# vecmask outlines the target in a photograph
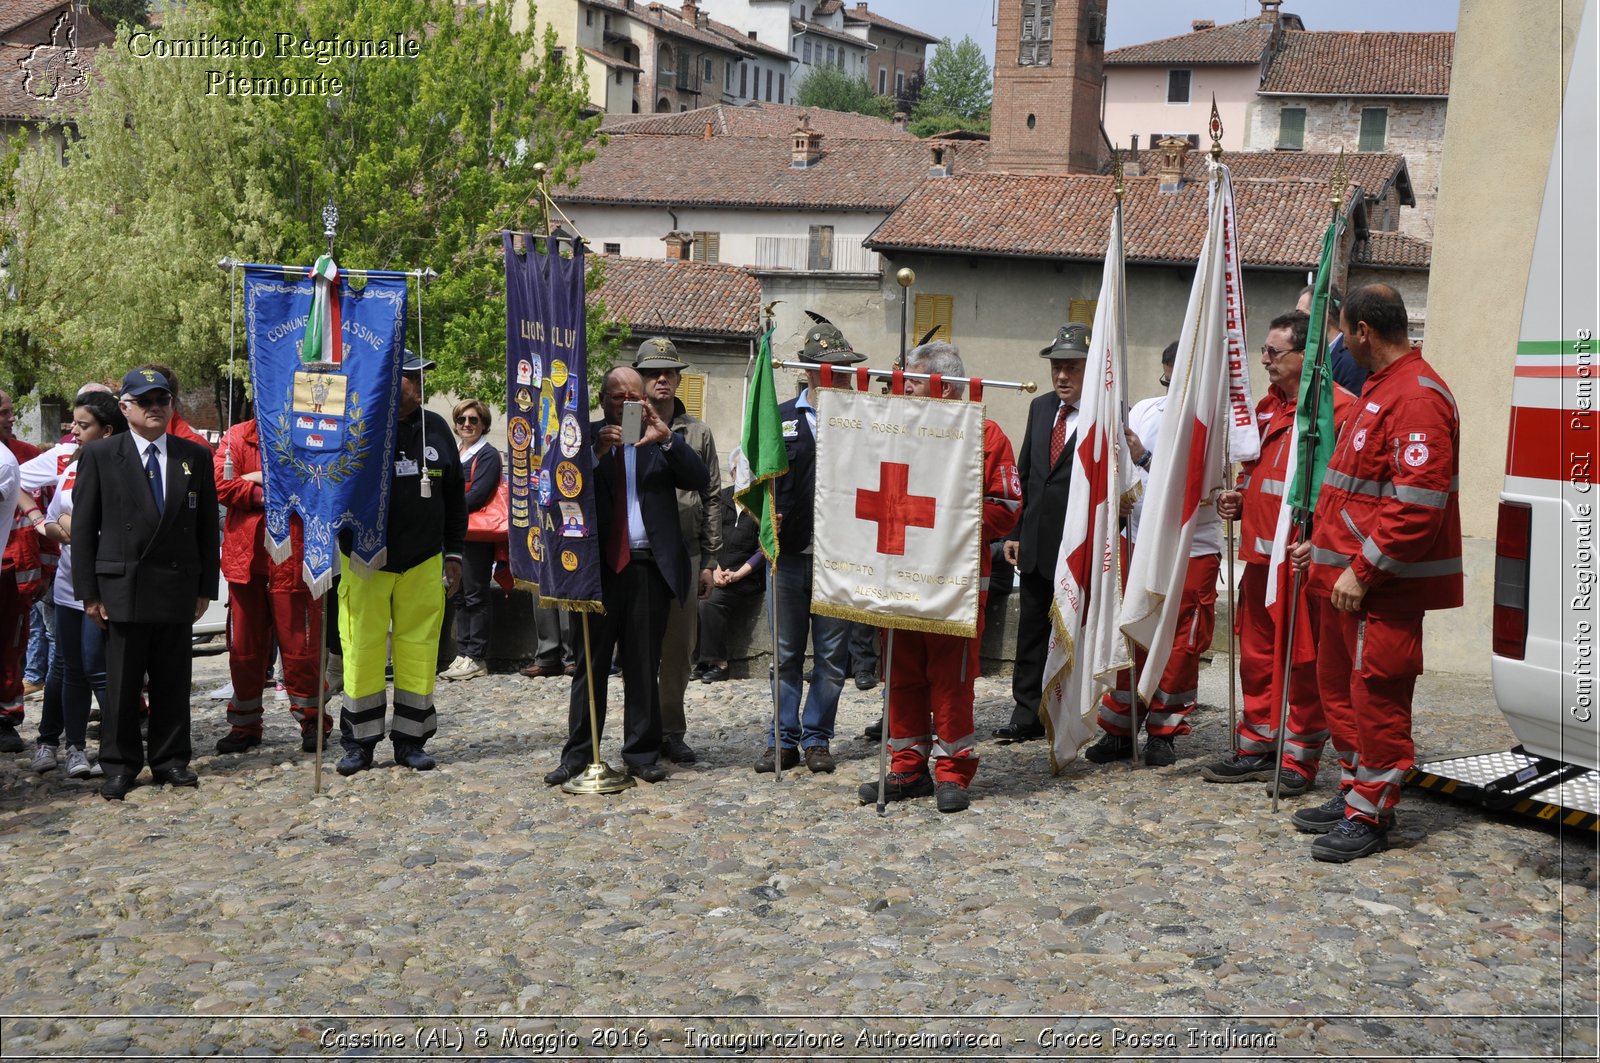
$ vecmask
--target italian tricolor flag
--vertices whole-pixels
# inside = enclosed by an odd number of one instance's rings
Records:
[[[339,364],[342,360],[342,335],[340,319],[340,301],[338,297],[338,268],[330,255],[322,255],[308,273],[315,281],[312,305],[301,349],[301,363],[322,363]]]

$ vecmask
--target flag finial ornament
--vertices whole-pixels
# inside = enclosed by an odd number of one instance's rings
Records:
[[[1330,180],[1330,199],[1336,215],[1343,209],[1349,181],[1347,165],[1344,156],[1343,148],[1341,146]]]
[[[1113,148],[1113,193],[1116,200],[1120,203],[1125,193],[1123,164],[1119,148]]]
[[[1220,161],[1223,151],[1221,142],[1224,130],[1215,96],[1213,93],[1211,111],[1208,126],[1208,131],[1212,141],[1210,155],[1214,161]]]

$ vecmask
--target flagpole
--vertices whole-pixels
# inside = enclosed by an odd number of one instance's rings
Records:
[[[600,737],[597,719],[597,705],[594,680],[594,664],[588,611],[581,611],[584,646],[584,667],[588,698],[588,709],[591,743],[591,762],[583,772],[568,779],[561,787],[564,792],[574,794],[616,793],[634,786],[635,782],[631,776],[613,769],[600,759],[599,748]]]
[[[901,302],[899,352],[896,367],[903,370],[906,364],[907,355],[908,307],[910,299],[910,287],[915,283],[916,277],[915,271],[908,267],[904,267],[896,272],[896,280],[902,290]]]
[[[1126,688],[1129,700],[1130,730],[1130,771],[1138,767],[1139,702],[1136,679],[1138,670],[1133,639],[1124,633],[1123,639],[1128,660]],[[1124,172],[1119,150],[1113,147],[1113,169],[1114,221],[1117,231],[1121,232],[1122,205],[1125,193]],[[1124,569],[1120,541],[1129,528],[1128,518],[1119,517],[1118,541],[1114,550],[1115,575],[1119,589],[1125,587],[1126,573]],[[1124,342],[1118,355],[1121,378],[1126,383],[1126,347]],[[1122,412],[1124,431],[1127,427],[1128,406],[1125,390],[1122,399]],[[1126,326],[1124,320],[1117,323],[1119,337],[1126,337]],[[1132,537],[1127,535],[1130,558],[1134,546]],[[1113,446],[1122,446],[1121,441],[1113,441]]]
[[[1299,474],[1308,502],[1314,459],[1319,448],[1322,377],[1327,371],[1326,332],[1327,309],[1325,300],[1320,319],[1312,323],[1317,340],[1311,370],[1311,386],[1307,390],[1305,423],[1309,425],[1309,437],[1300,440],[1301,454],[1295,455],[1300,464]],[[1301,573],[1296,568],[1292,574],[1291,595],[1286,605],[1289,617],[1286,631],[1289,636],[1284,650],[1282,690],[1280,694],[1276,747],[1277,759],[1273,782],[1273,812],[1278,810],[1294,654],[1294,634],[1302,585]],[[1348,180],[1341,148],[1330,182],[1332,216],[1330,222],[1334,235],[1327,264],[1330,287],[1333,261],[1337,254],[1337,230],[1344,203]],[[1294,525],[1299,533],[1298,542],[1309,541],[1313,515],[1309,509],[1295,508]],[[1315,284],[1313,295],[1313,310],[1317,310],[1316,299],[1319,284]],[[1286,496],[1283,504],[1288,505],[1294,501]]]

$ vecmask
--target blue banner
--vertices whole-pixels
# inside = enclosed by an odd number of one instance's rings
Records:
[[[322,345],[324,361],[302,361],[302,341],[311,315],[315,281],[307,267],[246,265],[244,297],[249,363],[264,473],[266,545],[272,557],[280,562],[290,555],[290,516],[299,514],[304,532],[304,579],[315,597],[324,593],[337,571],[338,535],[343,528],[351,531],[351,563],[369,569],[381,568],[385,560],[397,404],[407,302],[407,275],[394,272],[338,273],[338,299],[328,318],[336,323],[336,341]]]
[[[504,241],[507,283],[507,425],[509,456],[509,554],[514,578],[537,586],[542,603],[578,611],[603,611],[600,600],[600,553],[592,488],[593,467],[587,368],[584,252],[580,243],[567,256],[554,240],[541,252],[533,235],[505,232]]]

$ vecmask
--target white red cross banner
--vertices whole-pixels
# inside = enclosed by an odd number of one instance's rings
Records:
[[[817,409],[815,524],[813,539],[813,612],[884,627],[975,637],[978,616],[982,510],[984,409],[981,403],[821,389],[814,399]]]

